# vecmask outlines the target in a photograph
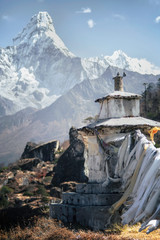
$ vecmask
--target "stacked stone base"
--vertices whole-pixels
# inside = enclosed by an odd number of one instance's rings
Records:
[[[120,219],[118,212],[111,220],[110,212],[109,214],[109,209],[115,202],[119,200],[122,194],[112,187],[112,190],[102,186],[101,184],[78,184],[76,188],[76,193],[62,193],[62,203],[56,204],[58,203],[50,203],[50,216],[57,219],[62,221],[65,223],[77,223],[83,226],[88,227],[95,230],[104,230],[109,223],[114,221],[118,222]]]

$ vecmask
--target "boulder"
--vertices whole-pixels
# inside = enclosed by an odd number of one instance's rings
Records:
[[[30,142],[27,143],[23,153],[21,157],[21,159],[30,158],[38,158],[43,161],[54,161],[56,152],[59,150],[60,146],[60,145],[59,141],[54,140],[43,144],[37,144]]]
[[[59,159],[56,167],[54,167],[54,176],[52,180],[52,182],[53,186],[57,186],[59,187],[61,183],[70,181],[79,182],[87,182],[88,178],[85,176],[84,169],[84,160],[85,162],[84,155],[84,149],[85,147],[83,141],[78,138],[78,130],[72,127],[70,130],[69,134],[70,138],[70,145],[66,151],[61,155]]]

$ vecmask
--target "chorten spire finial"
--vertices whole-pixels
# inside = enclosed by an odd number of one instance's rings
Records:
[[[124,71],[123,74],[123,76],[120,76],[119,72],[118,72],[116,77],[112,78],[114,79],[114,90],[117,91],[124,91],[123,88],[123,77],[127,76],[126,75]]]

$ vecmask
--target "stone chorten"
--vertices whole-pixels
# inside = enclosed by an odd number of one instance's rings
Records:
[[[119,73],[114,78],[115,91],[104,97],[96,100],[100,105],[100,109],[97,121],[78,129],[79,137],[85,144],[84,159],[85,157],[84,166],[84,173],[89,182],[77,184],[76,191],[75,193],[62,193],[62,204],[58,204],[54,203],[50,205],[50,213],[52,217],[60,219],[65,222],[76,222],[84,226],[87,226],[93,229],[105,229],[107,224],[109,224],[111,220],[111,216],[108,210],[115,202],[119,200],[123,193],[123,189],[121,189],[121,183],[115,174],[115,169],[118,159],[118,151],[127,134],[135,130],[140,129],[144,134],[148,134],[148,130],[156,126],[160,127],[160,123],[140,117],[140,95],[123,91],[123,77],[125,77],[125,73],[121,77]],[[120,215],[118,211],[112,218],[112,222],[118,221]]]
[[[112,78],[114,79],[114,87],[115,91],[123,91],[123,77],[127,76],[125,75],[127,74],[123,73],[123,76],[120,76],[119,72],[118,72],[116,77]]]
[[[101,119],[117,118],[132,117],[136,117],[140,116],[140,100],[141,96],[137,94],[125,92],[123,90],[123,77],[126,76],[124,72],[122,77],[118,72],[117,75],[117,76],[113,78],[114,80],[115,91],[104,97],[96,100],[95,102],[101,103],[100,104],[100,110],[98,118]]]

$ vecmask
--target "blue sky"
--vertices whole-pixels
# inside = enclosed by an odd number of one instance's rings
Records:
[[[17,35],[30,20],[32,16],[40,11],[47,11],[53,19],[54,26],[58,35],[61,37],[67,47],[76,55],[80,57],[89,57],[105,55],[112,55],[113,52],[120,49],[126,53],[130,57],[144,58],[158,66],[160,66],[160,0],[0,0],[0,47],[5,47],[12,44],[12,39],[17,36]]]

